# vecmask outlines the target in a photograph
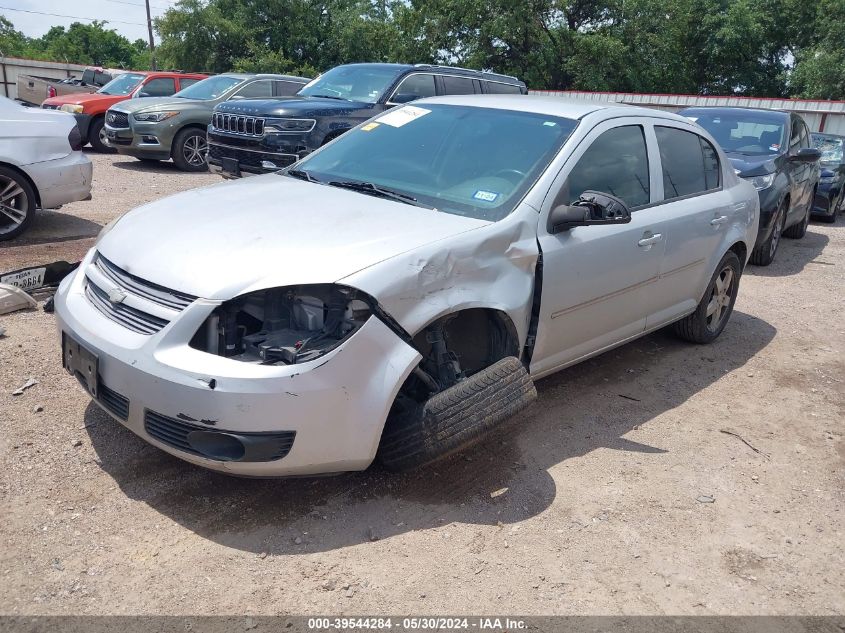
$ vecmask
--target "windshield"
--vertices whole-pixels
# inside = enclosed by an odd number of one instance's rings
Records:
[[[709,132],[726,152],[732,152],[747,155],[768,155],[780,153],[782,148],[786,147],[784,138],[785,128],[782,120],[751,112],[732,113],[700,112],[683,113],[688,118],[696,122]]]
[[[299,96],[327,97],[371,103],[376,103],[385,91],[403,69],[399,67],[382,67],[366,65],[348,65],[333,68],[312,81],[299,91]]]
[[[497,222],[511,212],[548,164],[577,125],[574,120],[539,114],[478,107],[425,104],[421,107],[409,106],[394,109],[345,134],[329,146],[297,163],[296,169],[322,182],[368,183],[412,199],[415,203],[449,213]]]
[[[828,163],[843,163],[843,149],[845,149],[845,140],[829,137],[820,136],[813,134],[813,146],[821,151],[821,162]]]
[[[101,94],[112,95],[129,95],[143,79],[144,75],[140,74],[129,73],[119,75],[96,92]]]
[[[215,76],[200,81],[174,94],[174,97],[180,98],[202,100],[212,100],[217,99],[245,80],[241,78],[226,76]]]

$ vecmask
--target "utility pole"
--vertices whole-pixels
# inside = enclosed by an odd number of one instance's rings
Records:
[[[145,0],[146,7],[147,21],[149,40],[149,46],[151,54],[151,70],[156,71],[155,49],[151,16],[150,4],[149,0]]]

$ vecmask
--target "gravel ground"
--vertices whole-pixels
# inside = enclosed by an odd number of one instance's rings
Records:
[[[696,348],[659,332],[539,382],[539,402],[506,433],[437,467],[397,477],[374,467],[366,472],[319,479],[243,480],[202,471],[151,447],[102,413],[61,368],[53,316],[39,310],[2,317],[7,333],[0,341],[0,501],[3,519],[0,528],[0,614],[361,614],[845,614],[844,532],[845,416],[845,293],[845,221],[833,225],[813,223],[803,241],[784,240],[774,265],[746,271],[732,320],[716,344]],[[165,164],[153,170],[131,159],[92,155],[95,165],[94,200],[42,215],[24,239],[0,247],[0,271],[57,259],[76,259],[89,247],[100,226],[134,205],[218,180],[209,174],[183,174]],[[18,397],[10,394],[31,376],[40,382]]]

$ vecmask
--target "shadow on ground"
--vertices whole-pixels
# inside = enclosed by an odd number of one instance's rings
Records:
[[[37,210],[31,225],[21,236],[13,240],[3,243],[3,246],[11,247],[47,243],[53,243],[96,237],[103,227],[98,223],[78,217],[69,213],[65,213],[60,210]]]
[[[321,478],[269,480],[236,479],[191,466],[143,442],[91,403],[84,418],[101,467],[112,476],[126,495],[146,504],[204,538],[244,551],[291,554],[330,550],[453,522],[480,524],[515,523],[543,512],[556,499],[556,485],[548,469],[601,448],[642,453],[659,460],[666,450],[626,439],[624,435],[678,405],[744,364],[771,341],[777,331],[765,321],[736,311],[722,336],[711,346],[685,344],[666,332],[656,333],[546,378],[538,383],[539,402],[496,436],[454,458],[426,469],[401,475],[386,472],[376,465],[364,472]],[[492,499],[489,493],[508,486],[507,493]]]
[[[798,240],[782,237],[773,263],[766,267],[758,266],[748,266],[746,274],[762,277],[778,277],[795,275],[803,271],[806,265],[826,265],[823,263],[819,264],[819,260],[824,260],[822,254],[829,241],[828,236],[815,230],[815,225],[811,224],[803,238]]]
[[[121,159],[112,163],[113,166],[120,169],[134,172],[167,174],[178,173],[186,176],[207,175],[209,171],[205,170],[200,172],[186,172],[181,170],[171,161],[144,161],[133,159],[127,159],[127,157],[121,157]]]

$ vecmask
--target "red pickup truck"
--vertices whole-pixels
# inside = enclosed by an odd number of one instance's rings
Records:
[[[102,152],[115,151],[107,145],[104,127],[105,112],[115,104],[131,98],[156,97],[170,96],[192,84],[208,77],[204,74],[150,71],[152,72],[129,72],[119,75],[96,92],[89,94],[70,94],[46,99],[40,107],[48,109],[57,109],[74,114],[82,136],[96,150]]]

